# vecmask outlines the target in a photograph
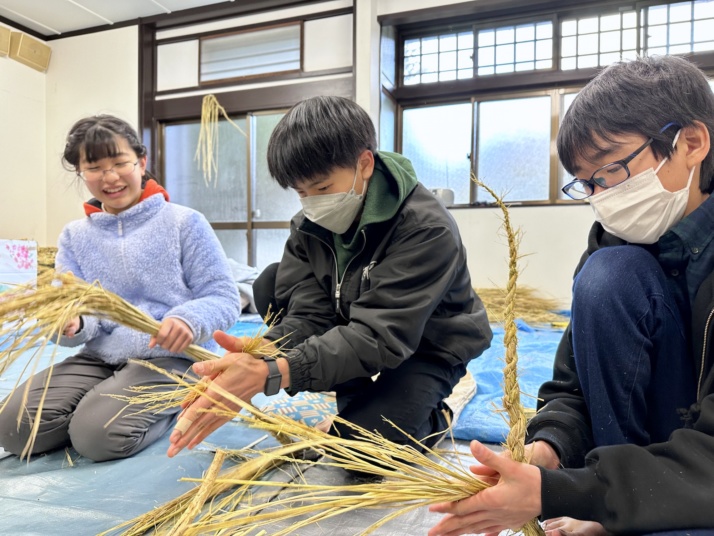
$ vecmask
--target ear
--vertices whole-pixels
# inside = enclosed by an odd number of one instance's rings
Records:
[[[686,161],[687,168],[689,169],[700,164],[709,153],[711,146],[711,142],[708,129],[705,124],[697,120],[691,125],[684,128],[677,145],[679,146],[684,142],[685,152],[684,154]]]
[[[359,155],[358,160],[358,166],[360,169],[361,176],[363,180],[369,180],[373,174],[375,163],[373,151],[366,149]]]
[[[141,175],[142,177],[145,175],[147,163],[147,156],[145,155],[139,158],[139,166],[141,171]]]

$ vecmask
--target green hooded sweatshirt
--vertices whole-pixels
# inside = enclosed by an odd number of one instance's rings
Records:
[[[411,193],[418,183],[416,174],[410,161],[402,155],[396,153],[377,151],[375,155],[375,164],[373,174],[369,181],[361,217],[356,227],[352,226],[347,232],[340,235],[333,233],[334,243],[337,260],[338,274],[342,274],[350,261],[361,249],[363,240],[361,231],[366,225],[387,221],[394,217],[407,197]]]

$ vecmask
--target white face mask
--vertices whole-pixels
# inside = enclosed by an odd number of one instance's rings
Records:
[[[305,217],[315,223],[336,234],[341,234],[347,231],[356,218],[363,204],[364,192],[359,195],[355,192],[356,178],[359,169],[359,165],[355,172],[352,188],[347,192],[332,194],[309,196],[300,199]]]
[[[694,173],[695,167],[691,169],[686,187],[674,192],[667,191],[656,174],[667,160],[666,157],[655,169],[651,168],[630,178],[622,183],[603,192],[592,196],[589,200],[597,221],[610,233],[630,243],[649,244],[657,242],[661,236],[682,219],[688,200],[690,187]],[[679,131],[672,142],[675,147],[679,135]]]

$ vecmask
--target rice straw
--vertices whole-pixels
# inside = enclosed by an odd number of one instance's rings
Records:
[[[194,159],[200,162],[206,187],[210,184],[215,174],[216,181],[213,185],[217,184],[218,164],[217,157],[217,153],[219,145],[219,119],[221,115],[244,136],[247,136],[243,129],[229,117],[225,109],[213,94],[208,94],[203,97],[201,115],[201,122],[198,142]]]

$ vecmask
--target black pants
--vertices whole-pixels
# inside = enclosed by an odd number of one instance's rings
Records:
[[[434,436],[447,428],[447,419],[443,411],[449,411],[443,401],[466,372],[466,365],[451,365],[440,359],[418,353],[394,369],[383,369],[377,378],[363,377],[353,379],[333,387],[336,394],[338,413],[345,420],[369,431],[376,431],[383,436],[398,444],[410,444],[419,450],[423,450],[406,437],[405,433],[431,447],[439,440],[441,436]],[[256,280],[253,285],[254,298],[258,311],[264,318],[268,311],[286,310],[286,304],[278,304],[275,295],[275,280],[278,267],[276,263],[267,267]],[[354,430],[344,423],[335,423],[330,433],[344,437],[354,436]],[[395,426],[384,420],[390,420]]]

